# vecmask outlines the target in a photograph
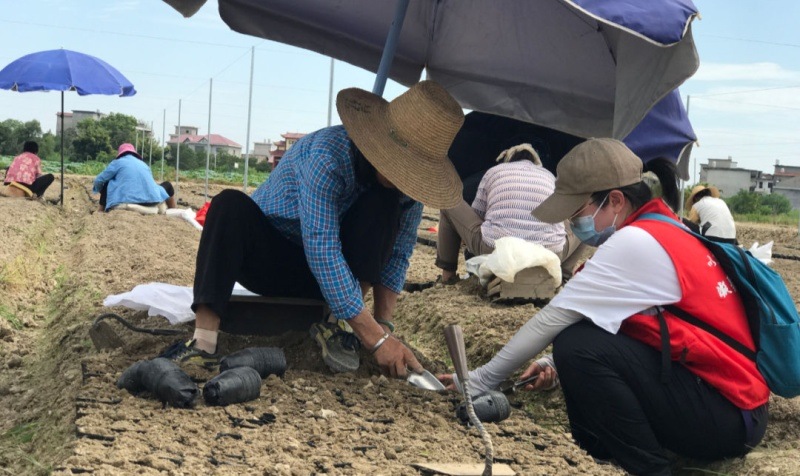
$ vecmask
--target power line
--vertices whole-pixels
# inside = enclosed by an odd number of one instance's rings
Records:
[[[165,37],[150,35],[127,33],[114,30],[99,30],[92,28],[83,28],[70,26],[66,26],[59,24],[48,24],[24,21],[14,20],[0,19],[0,23],[7,23],[28,26],[40,27],[50,29],[58,29],[85,32],[96,34],[110,35],[153,40],[209,46],[240,49],[245,49],[249,52],[251,46],[227,44],[206,41],[177,38]],[[308,52],[302,50],[289,52],[284,50],[263,48],[263,44],[255,48],[273,53],[292,54],[293,56],[300,55],[316,55],[316,53]]]
[[[745,42],[764,44],[789,47],[800,48],[800,44],[783,42],[778,42],[744,38],[738,37],[733,37],[707,34],[697,35],[698,36],[731,40]]]
[[[760,146],[764,146],[795,145],[800,144],[800,142],[765,142],[761,143],[736,143],[714,144],[710,144],[702,143],[700,147],[741,147]]]
[[[743,105],[759,106],[764,107],[768,107],[780,109],[793,110],[800,110],[800,107],[796,107],[777,105],[746,102],[728,100],[716,99],[700,98],[703,99],[719,102],[732,103]]]
[[[776,90],[789,89],[800,88],[800,85],[793,85],[791,86],[785,86],[768,88],[754,89],[732,91],[726,92],[716,93],[691,95],[692,98],[704,98],[718,96],[722,95],[741,94],[747,93],[767,91]]]

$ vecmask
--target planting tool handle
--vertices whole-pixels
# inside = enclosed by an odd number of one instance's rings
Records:
[[[448,350],[455,367],[456,374],[461,382],[465,382],[468,378],[468,371],[465,348],[462,328],[457,324],[451,324],[444,327],[444,332]]]

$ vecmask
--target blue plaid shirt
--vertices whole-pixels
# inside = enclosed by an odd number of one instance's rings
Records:
[[[304,247],[307,261],[334,316],[340,319],[351,319],[361,312],[364,306],[360,287],[343,257],[339,233],[340,219],[365,189],[357,183],[350,155],[351,142],[343,126],[334,126],[317,131],[302,138],[286,153],[273,173],[251,196],[278,230],[287,238]],[[388,265],[382,270],[381,284],[398,294],[402,289],[409,262],[415,243],[423,208],[421,203],[415,202],[410,206],[402,207],[400,227]],[[403,196],[403,200],[407,203],[412,199]]]

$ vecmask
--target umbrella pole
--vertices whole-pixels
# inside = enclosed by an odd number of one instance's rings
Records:
[[[61,148],[60,152],[61,158],[61,182],[60,203],[63,209],[64,201],[64,124],[65,120],[64,113],[64,91],[61,91],[61,129],[60,133],[61,137]]]
[[[402,28],[409,2],[409,0],[398,0],[396,7],[394,19],[387,37],[372,92],[378,96],[382,96],[384,91],[389,71],[394,57],[398,39]]]

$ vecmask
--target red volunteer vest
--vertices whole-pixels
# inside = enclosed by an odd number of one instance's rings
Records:
[[[659,198],[650,201],[625,220],[622,226],[630,225],[644,230],[656,239],[670,257],[676,270],[683,298],[675,305],[717,328],[751,349],[755,348],[740,297],[709,250],[699,241],[684,231],[669,223],[637,218],[643,213],[658,213],[681,221]],[[767,402],[770,391],[764,379],[753,362],[714,336],[678,318],[664,309],[663,313],[669,331],[672,360],[680,362],[693,373],[715,388],[738,408],[750,410]],[[652,315],[636,314],[625,320],[621,328],[622,332],[657,349],[662,349],[659,323],[657,317]]]

